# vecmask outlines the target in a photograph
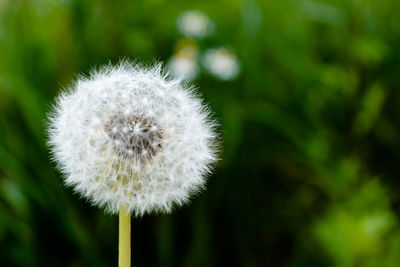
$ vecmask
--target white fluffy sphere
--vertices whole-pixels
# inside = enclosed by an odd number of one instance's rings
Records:
[[[80,77],[70,89],[60,95],[50,116],[49,141],[54,157],[65,176],[65,182],[94,204],[106,208],[108,212],[117,213],[121,205],[136,216],[158,211],[170,212],[174,204],[181,205],[187,201],[191,193],[196,192],[204,186],[206,175],[210,173],[212,165],[216,160],[216,142],[215,123],[210,120],[210,113],[208,109],[196,95],[193,88],[185,86],[180,80],[170,80],[162,72],[160,65],[148,69],[142,68],[127,62],[123,62],[116,66],[107,66],[93,72],[88,78]]]

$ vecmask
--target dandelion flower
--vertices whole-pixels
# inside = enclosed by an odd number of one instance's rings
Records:
[[[168,63],[168,69],[173,76],[175,77],[184,79],[189,81],[195,79],[198,74],[199,70],[198,69],[198,65],[196,59],[190,56],[189,57],[181,54],[177,54],[172,57]]]
[[[217,48],[215,49],[210,49],[206,51],[203,57],[203,63],[206,69],[212,74],[218,78],[222,80],[233,80],[238,75],[240,68],[238,60],[236,56],[225,48]]]
[[[180,15],[177,21],[178,30],[185,36],[195,38],[203,38],[208,35],[213,31],[214,26],[212,22],[207,15],[205,15],[202,11],[198,10],[189,10]]]
[[[199,71],[197,55],[198,53],[197,47],[193,45],[186,45],[178,49],[176,54],[172,56],[167,65],[168,69],[172,76],[186,80],[193,80],[198,75]]]
[[[169,79],[163,72],[160,65],[145,69],[127,62],[123,62],[116,66],[109,65],[92,72],[89,77],[81,77],[74,82],[70,89],[60,95],[50,117],[49,134],[51,149],[60,169],[65,175],[65,184],[72,186],[80,194],[96,205],[104,208],[111,213],[116,213],[124,206],[129,214],[140,215],[153,212],[170,212],[173,206],[187,202],[191,194],[198,191],[204,186],[206,177],[216,160],[215,124],[210,118],[210,111],[198,97],[193,87],[189,87],[179,80]]]

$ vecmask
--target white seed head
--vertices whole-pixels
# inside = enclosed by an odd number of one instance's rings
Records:
[[[176,55],[172,56],[167,65],[169,71],[173,77],[178,78],[184,79],[189,81],[195,79],[199,72],[199,69],[197,61],[197,58],[194,54],[193,56],[189,54],[189,55],[182,53],[177,53]]]
[[[185,36],[195,38],[202,38],[212,33],[214,29],[214,25],[210,18],[201,11],[199,10],[190,10],[185,12],[180,15],[177,21],[177,26],[179,31]]]
[[[240,68],[238,60],[236,56],[225,48],[217,48],[215,49],[210,49],[205,52],[203,58],[203,62],[206,69],[212,74],[218,78],[222,80],[233,80],[239,74]]]
[[[54,157],[65,176],[65,182],[94,204],[106,208],[108,212],[117,213],[122,205],[135,215],[141,215],[152,212],[170,212],[174,204],[181,205],[188,201],[190,194],[198,191],[204,186],[206,175],[210,173],[213,164],[217,159],[215,124],[210,118],[210,111],[195,94],[194,88],[188,87],[179,80],[171,80],[164,75],[159,65],[146,69],[124,61],[116,66],[107,66],[93,72],[88,78],[80,77],[71,88],[59,96],[53,112],[50,116],[49,131],[49,141]]]

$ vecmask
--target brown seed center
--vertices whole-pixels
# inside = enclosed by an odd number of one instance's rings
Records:
[[[105,131],[109,138],[110,143],[115,151],[119,154],[126,157],[138,159],[148,159],[157,154],[162,147],[163,131],[153,117],[147,117],[139,112],[131,112],[127,114],[121,113],[111,116],[104,126]]]

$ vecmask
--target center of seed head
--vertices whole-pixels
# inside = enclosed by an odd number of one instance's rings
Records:
[[[130,158],[141,159],[148,159],[157,154],[162,147],[161,143],[163,135],[163,131],[162,130],[153,117],[147,117],[139,112],[131,112],[127,114],[121,113],[111,116],[104,126],[105,131],[114,150],[119,154]]]

